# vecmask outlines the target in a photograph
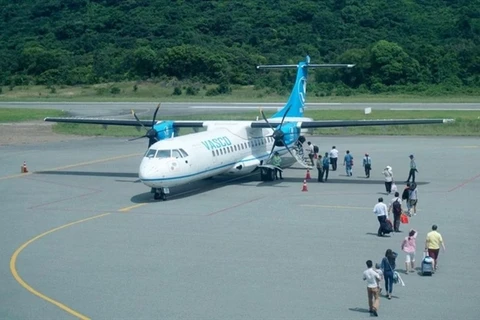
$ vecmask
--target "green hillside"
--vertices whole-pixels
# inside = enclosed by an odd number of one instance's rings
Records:
[[[430,90],[478,92],[480,85],[480,0],[452,0],[326,0],[322,1],[252,0],[209,1],[181,0],[40,0],[10,1],[2,0],[0,8],[0,85],[13,87],[27,85],[74,85],[110,82],[150,80],[161,81],[176,79],[182,82],[220,84],[211,94],[228,93],[232,85],[254,85],[260,88],[269,87],[281,94],[291,86],[292,70],[278,74],[256,71],[255,64],[296,63],[309,53],[313,63],[330,62],[355,63],[356,67],[351,70],[328,70],[316,71],[310,83],[310,91],[317,95],[348,95],[352,92],[425,92]],[[192,85],[189,93],[195,96],[196,87]]]

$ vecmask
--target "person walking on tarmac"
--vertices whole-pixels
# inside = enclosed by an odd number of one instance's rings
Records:
[[[324,180],[326,183],[328,179],[329,171],[330,161],[328,152],[326,152],[322,161],[323,167]]]
[[[323,167],[322,156],[320,155],[318,155],[318,158],[316,160],[316,166],[318,173],[318,182],[323,182]]]
[[[330,162],[332,166],[332,171],[336,171],[337,169],[338,151],[335,146],[333,146],[329,154]]]
[[[371,158],[370,158],[368,153],[365,153],[365,157],[363,159],[363,168],[364,166],[366,178],[368,178],[370,177],[371,165]]]
[[[347,150],[345,155],[343,164],[345,167],[347,176],[352,176],[353,174],[352,170],[353,164],[353,156],[351,155],[349,150]]]
[[[274,167],[275,165],[275,179],[278,180],[278,174],[280,177],[280,179],[283,179],[282,175],[282,171],[280,169],[282,160],[278,152],[275,152],[271,162]]]
[[[413,183],[415,182],[415,175],[418,171],[416,167],[416,164],[413,153],[412,155],[409,155],[410,161],[410,168],[409,175],[406,181],[404,182],[409,183],[410,181],[411,178]]]

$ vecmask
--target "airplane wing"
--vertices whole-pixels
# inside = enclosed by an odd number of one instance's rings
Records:
[[[97,118],[90,118],[68,117],[48,117],[43,120],[49,122],[73,123],[82,124],[92,124],[107,125],[130,126],[140,126],[140,123],[147,127],[152,127],[152,120],[139,120],[141,121],[132,120]],[[204,121],[173,121],[173,126],[177,128],[188,128],[203,127]]]
[[[298,122],[297,125],[300,128],[324,128],[347,127],[372,126],[379,126],[402,125],[436,124],[438,124],[454,122],[454,119],[389,119],[391,120],[386,119],[382,120],[334,120],[314,121],[310,121]],[[252,122],[251,127],[254,128],[269,128],[269,124],[265,122],[259,122]]]

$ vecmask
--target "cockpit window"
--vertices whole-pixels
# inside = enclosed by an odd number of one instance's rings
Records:
[[[183,149],[179,149],[179,150],[183,156],[184,157],[188,157],[188,153]]]
[[[179,150],[172,150],[172,157],[175,158],[181,158],[182,156]]]
[[[152,157],[154,157],[156,152],[158,151],[154,149],[148,149],[145,154],[144,157],[154,158]]]
[[[171,156],[171,150],[158,150],[157,155],[156,153],[156,158],[170,158]]]

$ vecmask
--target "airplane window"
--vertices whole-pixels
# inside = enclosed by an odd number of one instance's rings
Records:
[[[172,150],[172,157],[177,158],[181,158],[182,156],[180,152],[178,151],[180,150]]]
[[[234,145],[234,151],[237,151],[237,145]]]
[[[171,150],[158,150],[157,155],[156,153],[156,158],[170,158],[171,156]]]
[[[216,151],[212,150],[212,154],[215,158],[215,152]]]
[[[216,156],[219,156],[220,154],[218,150],[219,149],[215,150],[216,154]]]
[[[220,153],[223,155],[224,154],[224,150],[222,149],[220,149]]]
[[[249,140],[248,145],[248,147],[251,147],[251,142]]]
[[[188,153],[183,149],[179,149],[183,157],[188,157]]]
[[[156,152],[158,151],[154,149],[148,149],[145,154],[144,157],[154,158],[152,157],[154,157]]]
[[[233,152],[233,147],[230,146],[229,149],[230,152]]]

